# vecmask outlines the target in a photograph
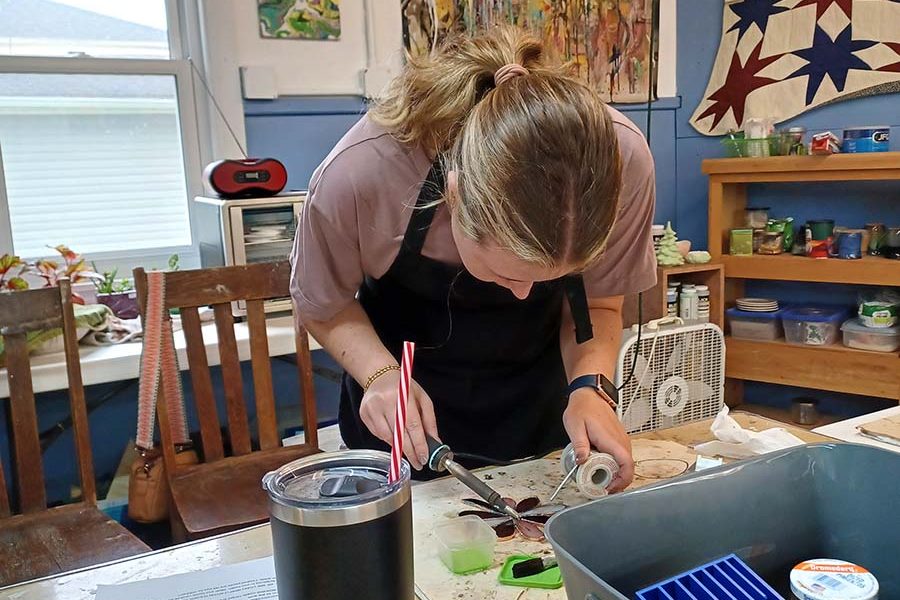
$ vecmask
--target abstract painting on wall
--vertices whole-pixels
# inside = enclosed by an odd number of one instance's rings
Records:
[[[281,38],[315,40],[338,40],[341,33],[339,0],[258,0],[258,14],[261,38]]]
[[[601,94],[605,100],[613,102],[646,102],[651,91],[655,99],[656,69],[652,63],[658,32],[656,15],[659,0],[402,0],[403,36],[407,51],[413,56],[424,56],[450,32],[471,33],[503,23],[512,24],[540,37],[565,61],[570,61],[577,74]]]

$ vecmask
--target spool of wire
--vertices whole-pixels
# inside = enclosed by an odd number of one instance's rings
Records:
[[[606,496],[608,487],[618,473],[618,465],[615,459],[609,454],[596,452],[591,452],[587,460],[576,469],[574,479],[579,490],[582,494],[590,498],[595,499]],[[576,464],[574,446],[570,443],[563,451],[561,461],[561,467],[564,475],[569,474]]]

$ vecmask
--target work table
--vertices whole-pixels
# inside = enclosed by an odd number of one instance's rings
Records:
[[[97,584],[116,584],[207,569],[269,556],[272,552],[271,537],[268,524],[255,527],[76,572],[0,590],[0,600],[92,600]],[[488,571],[470,576],[457,576],[450,573],[438,559],[432,536],[432,528],[437,519],[450,518],[465,508],[460,499],[471,496],[455,479],[443,479],[416,485],[413,490],[416,583],[424,600],[456,600],[460,598],[490,598],[498,600],[518,600],[524,589],[497,585],[497,569],[508,555],[515,553],[538,553],[549,549],[549,543],[524,542],[520,539],[498,542],[494,557],[494,567]],[[546,458],[482,471],[482,476],[491,479],[501,493],[519,499],[535,495],[546,500],[562,477],[559,458],[552,456]],[[633,436],[636,446],[651,447],[653,441],[673,442],[687,446],[711,440],[710,419],[665,430]],[[732,413],[743,427],[758,430],[781,426],[806,442],[829,441],[826,437],[795,427],[746,413]],[[584,501],[574,486],[567,486],[557,500],[565,504],[574,505]],[[532,590],[524,598],[565,599],[565,590]],[[632,488],[656,482],[646,479],[638,479]]]

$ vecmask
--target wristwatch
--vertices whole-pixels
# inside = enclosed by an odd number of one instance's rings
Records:
[[[582,388],[590,388],[596,391],[603,400],[616,412],[618,404],[618,391],[614,384],[603,374],[589,374],[576,377],[569,385],[566,393],[567,399],[575,391]]]

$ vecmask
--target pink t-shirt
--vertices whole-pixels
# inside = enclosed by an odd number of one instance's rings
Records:
[[[292,294],[299,309],[301,319],[322,321],[330,319],[352,302],[366,275],[377,279],[384,275],[397,256],[419,192],[432,163],[422,150],[399,143],[383,128],[364,116],[338,143],[313,174],[292,251]],[[643,135],[632,122],[616,110],[609,108],[617,133],[622,162],[623,181],[620,194],[619,216],[611,233],[606,251],[597,263],[583,273],[588,298],[599,298],[634,293],[648,289],[656,283],[656,266],[651,234],[655,200],[655,184],[653,160]],[[461,261],[451,233],[448,209],[442,204],[437,210],[422,251],[425,256],[450,264],[460,265]]]

